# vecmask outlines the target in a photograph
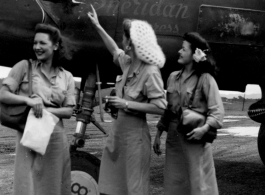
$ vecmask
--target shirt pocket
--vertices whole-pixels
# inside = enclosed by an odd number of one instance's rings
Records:
[[[143,90],[143,86],[141,85],[137,85],[138,84],[134,85],[128,85],[124,87],[124,91],[126,95],[127,96],[131,99],[133,100],[140,99],[144,99],[143,96],[145,96]]]
[[[131,87],[126,87],[125,91],[126,91],[127,96],[131,98],[133,100],[135,100],[139,97],[140,93],[139,91],[136,91],[130,88]]]
[[[168,102],[168,107],[170,107],[174,105],[176,105],[180,103],[180,98],[179,93],[178,91],[173,88],[175,87],[168,87],[167,89],[166,98]]]
[[[189,104],[193,94],[193,91],[189,88],[187,88],[186,92],[187,93],[183,95],[185,96],[184,99],[184,105],[185,107],[189,106]],[[195,101],[191,102],[193,106],[193,102]]]
[[[17,90],[17,92],[21,92],[25,94],[28,94],[29,92],[29,85],[28,74],[25,74],[23,78],[22,79],[22,80],[19,84]],[[33,75],[32,78],[32,86],[34,82],[33,81]],[[33,91],[32,93],[34,93]],[[33,90],[33,87],[32,88]]]
[[[201,99],[202,97],[202,90],[200,89],[196,89],[194,97],[194,100],[196,98],[197,99]]]
[[[144,94],[143,88],[144,88],[141,83],[140,83],[136,81],[140,81],[135,77],[132,77],[128,82],[126,86],[124,88],[125,92],[127,95],[129,97],[134,100],[138,99],[138,97],[141,99],[143,99],[138,96],[146,96],[146,94]]]
[[[67,94],[67,91],[60,88],[54,88],[52,91],[51,98],[51,102],[55,103],[56,104],[61,106],[65,99]]]
[[[201,107],[202,102],[204,101],[203,98],[202,91],[199,89],[198,88],[195,92],[193,103],[192,105],[195,107]]]

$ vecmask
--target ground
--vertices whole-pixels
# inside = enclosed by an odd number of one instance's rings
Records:
[[[252,102],[248,100],[245,104],[245,109],[242,111],[243,102],[235,101],[225,105],[226,114],[224,126],[218,133],[218,139],[214,141],[212,146],[220,195],[265,195],[265,168],[259,157],[257,146],[257,132],[259,124],[254,122],[247,117],[247,109]],[[15,149],[15,132],[0,125],[0,195],[12,195],[13,170]],[[152,151],[151,160],[151,195],[159,195],[163,194],[163,176],[165,145],[165,141],[166,133],[164,133],[162,139],[162,155],[158,157]],[[91,134],[91,139],[86,141],[85,148],[81,150],[90,152],[99,158],[101,158],[103,147],[106,139],[101,132],[96,129],[94,125],[90,124],[87,128],[87,134]],[[69,140],[71,143],[76,124],[74,116],[71,120],[65,121],[65,124]],[[152,138],[154,138],[156,131],[155,125],[159,117],[148,115],[148,121]],[[106,130],[110,130],[111,123],[104,123],[100,121],[98,108],[96,108],[94,114],[99,122]],[[106,113],[104,117],[110,118]],[[242,132],[243,130],[247,132]]]

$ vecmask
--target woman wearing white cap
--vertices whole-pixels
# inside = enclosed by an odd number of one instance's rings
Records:
[[[164,54],[159,46],[154,32],[151,26],[146,22],[138,20],[126,20],[123,22],[124,32],[122,44],[123,44],[124,51],[120,49],[114,41],[105,31],[100,25],[94,8],[92,7],[93,13],[88,13],[88,16],[103,40],[107,48],[114,57],[114,62],[123,70],[123,75],[117,78],[116,84],[117,96],[113,97],[108,97],[108,101],[114,106],[119,109],[118,116],[113,125],[104,150],[100,169],[99,184],[99,189],[102,194],[115,195],[145,195],[149,194],[149,174],[150,164],[151,140],[148,127],[146,120],[146,113],[155,114],[163,114],[167,104],[161,76],[159,68],[163,67],[165,60]]]

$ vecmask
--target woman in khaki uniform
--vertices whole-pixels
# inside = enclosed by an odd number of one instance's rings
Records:
[[[75,103],[74,92],[74,82],[72,74],[61,67],[58,63],[59,52],[62,52],[62,42],[59,30],[49,25],[39,24],[36,27],[33,47],[37,60],[32,62],[32,85],[33,93],[32,97],[28,97],[28,64],[27,60],[23,60],[14,65],[7,78],[4,79],[1,91],[0,101],[9,104],[26,104],[32,108],[36,117],[42,117],[42,110],[45,109],[55,115],[60,119],[54,129],[47,147],[46,152],[43,156],[21,145],[20,142],[23,134],[17,131],[14,183],[14,195],[71,195],[71,188],[70,159],[68,143],[62,119],[71,117]]]
[[[212,153],[211,144],[199,141],[210,128],[221,129],[224,113],[224,109],[216,82],[213,76],[215,72],[215,64],[211,55],[211,51],[207,42],[197,32],[185,33],[182,48],[179,52],[179,56],[178,63],[183,65],[182,70],[171,73],[167,85],[167,97],[168,103],[167,110],[157,125],[158,129],[153,147],[156,153],[160,155],[160,137],[163,131],[167,131],[166,148],[166,158],[164,176],[164,181],[165,195],[218,195],[218,190]],[[204,126],[195,129],[188,134],[182,133],[179,124],[179,111],[180,107],[187,107],[197,82],[198,83],[192,105],[192,109],[207,116],[206,123]]]
[[[151,140],[148,127],[146,120],[146,113],[157,114],[162,114],[166,106],[165,94],[162,80],[159,68],[163,67],[165,60],[164,55],[160,47],[158,46],[154,32],[151,26],[146,22],[135,20],[125,20],[123,24],[124,29],[123,42],[124,51],[120,49],[109,35],[104,30],[99,24],[96,12],[92,7],[94,13],[88,13],[88,15],[104,42],[108,49],[114,57],[114,62],[123,70],[123,75],[117,77],[116,86],[117,96],[113,97],[108,97],[108,101],[114,106],[119,109],[117,117],[109,134],[103,154],[100,170],[99,183],[99,189],[102,194],[115,195],[145,195],[149,194],[149,172],[150,164]]]

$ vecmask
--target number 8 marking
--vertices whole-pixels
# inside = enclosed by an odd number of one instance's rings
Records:
[[[87,195],[88,193],[88,189],[85,187],[79,185],[81,184],[75,183],[74,183],[71,188],[72,193],[79,195]],[[75,190],[76,186],[78,188],[79,189]]]

